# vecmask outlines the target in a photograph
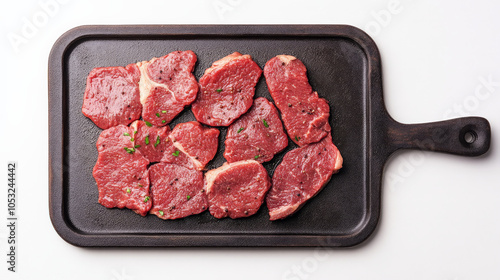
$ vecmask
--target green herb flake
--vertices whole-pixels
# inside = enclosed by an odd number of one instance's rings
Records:
[[[156,113],[156,116],[159,117],[160,117],[160,113]]]
[[[270,127],[269,126],[266,120],[264,119],[263,118],[263,123],[266,128]]]
[[[142,146],[140,145],[135,145],[134,148],[140,148]]]
[[[168,112],[165,110],[160,111],[165,114],[166,113]]]
[[[300,137],[296,136],[295,135],[295,140],[298,141],[300,140]]]
[[[215,90],[220,93],[221,91],[222,93],[222,88],[217,89]]]
[[[148,202],[150,198],[149,196],[146,196],[144,200],[144,202]]]
[[[165,213],[161,210],[159,210],[159,213],[162,217],[164,214]]]
[[[127,193],[131,193],[131,191],[128,187],[126,191]]]
[[[190,200],[191,198],[191,196],[189,195],[187,195],[187,200]]]
[[[145,138],[145,144],[148,145],[149,143],[149,136],[148,134]]]
[[[137,129],[135,132],[134,130],[134,134],[137,134],[138,133]]]
[[[130,141],[133,142],[134,140],[134,138],[131,138]]]
[[[253,158],[256,159],[257,159],[261,156],[259,155],[257,155]]]
[[[239,133],[245,129],[245,128],[242,127],[238,129],[237,133]]]
[[[145,187],[143,185],[139,184],[137,185],[140,187]]]
[[[136,149],[132,148],[125,147],[124,149],[127,153],[132,154],[136,151],[134,150]]]
[[[160,138],[158,135],[155,143],[154,145],[155,149],[160,143]]]
[[[130,134],[126,132],[125,131],[124,136],[130,136]]]
[[[162,120],[162,123],[166,123],[166,120]]]
[[[151,122],[145,121],[145,123],[148,127],[152,127],[152,124],[150,123]]]
[[[179,157],[179,150],[177,150],[173,153],[172,154],[172,155],[177,157],[178,155]]]

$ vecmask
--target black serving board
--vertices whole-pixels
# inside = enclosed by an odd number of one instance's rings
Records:
[[[352,26],[334,25],[307,25],[201,26],[183,25],[123,26],[84,26],[75,28],[62,35],[54,45],[49,58],[49,198],[51,220],[57,232],[69,243],[81,246],[353,246],[367,239],[374,230],[379,219],[381,183],[384,163],[393,152],[401,148],[414,148],[474,156],[485,153],[489,149],[490,125],[484,118],[472,117],[427,124],[407,125],[396,122],[387,113],[383,100],[380,56],[374,41],[362,31]],[[311,86],[330,103],[333,140],[344,157],[343,167],[316,197],[312,199],[296,214],[284,220],[271,222],[264,204],[256,215],[240,219],[215,219],[207,212],[178,220],[164,221],[153,215],[142,217],[126,209],[107,209],[98,203],[98,193],[92,170],[97,158],[95,144],[101,130],[81,113],[87,74],[95,67],[121,66],[165,55],[176,50],[193,50],[199,58],[194,72],[197,79],[215,61],[235,51],[250,55],[262,68],[270,58],[280,54],[289,54],[297,57],[306,65]],[[223,154],[226,129],[221,127],[218,156],[209,164],[208,169],[219,167],[224,161]],[[264,165],[271,176],[285,153],[296,146],[290,141],[288,148]],[[189,107],[169,124],[172,128],[178,123],[195,120]],[[256,87],[256,97],[262,96],[271,99],[263,76]],[[475,142],[468,143],[463,136],[469,131]]]

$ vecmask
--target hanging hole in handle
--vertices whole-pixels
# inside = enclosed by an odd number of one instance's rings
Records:
[[[459,135],[459,139],[463,146],[467,147],[471,147],[475,145],[478,139],[478,135],[474,128],[476,127],[469,125],[468,125],[464,127],[460,131]]]
[[[477,138],[477,135],[474,130],[473,132],[472,130],[470,131],[465,132],[464,136],[464,140],[467,144],[471,144],[475,142]]]

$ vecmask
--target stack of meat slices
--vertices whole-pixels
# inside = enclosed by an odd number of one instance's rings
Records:
[[[177,219],[200,213],[208,209],[215,218],[240,218],[255,215],[266,200],[271,220],[283,219],[296,212],[305,202],[318,193],[342,166],[342,156],[331,140],[329,121],[329,104],[313,91],[308,81],[304,64],[293,56],[280,55],[268,61],[264,68],[264,75],[271,95],[276,105],[261,97],[254,99],[255,87],[263,71],[249,56],[235,52],[215,62],[205,72],[198,83],[192,73],[197,59],[193,51],[176,51],[162,57],[122,67],[106,67],[93,69],[88,76],[82,112],[103,130],[96,144],[99,154],[93,173],[98,186],[100,203],[106,207],[128,208],[143,216],[150,212],[162,219]],[[217,154],[219,130],[200,125],[227,126],[224,156],[227,161],[220,167],[203,173],[206,166]],[[287,153],[277,167],[271,180],[262,164],[269,161],[288,146],[288,140],[277,109],[279,110],[288,135],[299,147]],[[196,121],[177,124],[171,131],[168,124],[190,104]]]
[[[303,206],[305,202],[317,194],[329,181],[332,175],[342,167],[343,159],[337,147],[333,144],[330,132],[331,128],[328,121],[330,108],[326,100],[318,97],[317,92],[313,92],[306,75],[306,68],[301,61],[292,56],[284,55],[278,55],[267,62],[264,69],[264,73],[270,93],[281,113],[283,121],[289,136],[300,147],[289,152],[285,155],[282,161],[275,170],[272,181],[273,185],[267,196],[266,201],[269,210],[270,220],[283,219],[294,213]]]
[[[99,188],[99,202],[109,208],[116,207],[121,208],[126,207],[144,216],[149,212],[163,219],[176,219],[199,213],[207,209],[208,205],[203,183],[203,175],[202,171],[206,165],[216,154],[219,132],[216,128],[204,128],[197,122],[179,123],[172,131],[168,126],[160,127],[149,126],[145,121],[136,121],[129,127],[121,125],[104,130],[97,141],[99,155],[93,174]]]
[[[149,191],[149,178],[147,169],[149,162],[139,151],[135,151],[133,137],[133,130],[129,127],[123,125],[119,125],[103,131],[100,135],[96,144],[99,155],[97,162],[93,169],[93,175],[97,183],[99,191],[99,203],[109,208],[115,207],[122,208],[126,207],[143,216],[146,215],[151,207],[151,203]]]

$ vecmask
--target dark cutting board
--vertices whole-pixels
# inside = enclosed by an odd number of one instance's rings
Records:
[[[484,118],[472,117],[427,124],[405,125],[394,121],[387,113],[383,100],[380,55],[374,42],[362,31],[354,27],[337,25],[273,26],[84,26],[73,29],[61,36],[52,49],[49,60],[49,191],[51,220],[57,232],[69,243],[80,246],[349,246],[361,243],[373,232],[379,219],[381,183],[384,163],[395,150],[402,148],[413,148],[438,151],[473,157],[484,153],[489,149],[490,125]],[[312,199],[296,214],[284,220],[271,222],[264,204],[256,215],[240,219],[215,219],[207,212],[178,220],[164,221],[153,215],[142,217],[126,209],[108,209],[98,204],[98,193],[92,170],[97,158],[95,144],[101,130],[81,113],[86,77],[92,68],[107,66],[121,66],[165,55],[176,50],[193,50],[199,58],[194,72],[197,78],[215,61],[235,51],[250,55],[262,68],[270,58],[280,54],[289,54],[297,57],[307,66],[311,87],[330,102],[333,140],[345,158],[343,167],[316,197]],[[222,165],[226,128],[221,128],[218,156],[207,167],[211,169]],[[290,141],[289,147],[270,162],[264,164],[271,176],[285,153],[296,146]],[[189,107],[170,124],[172,128],[178,123],[195,120]],[[263,76],[256,87],[256,97],[262,96],[271,100]],[[465,133],[474,141],[466,141]]]

